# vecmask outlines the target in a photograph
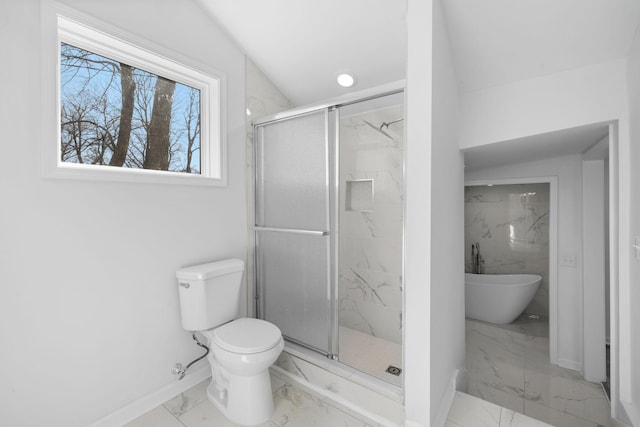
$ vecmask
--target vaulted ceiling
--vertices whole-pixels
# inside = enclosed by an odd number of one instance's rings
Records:
[[[376,86],[405,78],[406,58],[406,2],[401,0],[198,0],[212,16],[245,51],[253,61],[293,103],[299,106],[319,101],[351,91]],[[336,76],[345,71],[355,74],[357,81],[352,89],[341,88],[336,83]]]
[[[295,105],[305,105],[355,90],[365,89],[405,78],[406,63],[406,1],[400,0],[198,0],[210,14],[246,52],[249,56]],[[640,0],[443,0],[443,10],[460,91],[464,93],[604,62],[625,58],[640,20]],[[353,73],[358,81],[352,89],[341,88],[335,83],[336,75],[345,71]],[[604,128],[593,129],[593,138],[601,137]]]

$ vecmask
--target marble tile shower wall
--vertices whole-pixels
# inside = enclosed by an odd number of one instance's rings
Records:
[[[480,253],[484,260],[484,274],[516,274],[525,273],[542,275],[542,284],[525,312],[548,316],[549,310],[549,292],[548,288],[549,266],[549,184],[521,184],[465,187],[465,271],[470,273],[472,268],[471,255],[471,244],[478,242],[480,246]]]
[[[403,190],[403,137],[404,127],[402,121],[384,128],[384,134],[379,128],[382,124],[404,117],[402,106],[350,116],[340,120],[340,202],[339,325],[401,344],[402,328],[402,282]],[[373,195],[368,185],[363,186],[363,191],[346,191],[349,182],[363,182],[357,180],[373,180]]]

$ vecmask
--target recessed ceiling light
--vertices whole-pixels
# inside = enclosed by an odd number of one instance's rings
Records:
[[[348,88],[348,87],[352,87],[355,83],[355,79],[352,75],[344,73],[343,73],[339,75],[338,74],[337,81],[340,86]]]

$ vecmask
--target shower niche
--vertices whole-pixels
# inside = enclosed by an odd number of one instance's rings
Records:
[[[360,180],[347,180],[345,183],[345,211],[373,212],[373,203],[374,191],[373,186],[374,182],[373,179],[364,179]]]
[[[396,386],[402,386],[402,309],[404,194],[404,96],[401,89],[365,99],[286,112],[254,122],[256,198],[255,203],[256,273],[257,315],[277,325],[288,342],[306,348]]]

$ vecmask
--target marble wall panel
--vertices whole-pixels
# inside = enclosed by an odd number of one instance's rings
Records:
[[[403,187],[403,125],[400,123],[379,129],[382,124],[403,117],[403,110],[400,106],[343,117],[340,126],[340,187],[344,188],[348,180],[373,179],[373,208],[369,211],[348,210],[343,189],[340,194],[339,325],[397,343],[401,343],[402,331],[402,299]]]
[[[357,370],[344,365],[314,359],[313,363],[305,359],[303,355],[295,351],[289,352],[282,352],[275,364],[275,366],[283,371],[282,377],[286,380],[285,373],[291,378],[299,379],[301,388],[305,384],[312,384],[315,388],[319,388],[321,392],[314,390],[314,394],[321,396],[325,393],[339,397],[335,401],[343,402],[346,406],[342,409],[352,411],[356,414],[365,411],[382,420],[386,419],[385,426],[397,426],[402,425],[404,414],[402,403],[395,398],[384,394],[369,382],[372,378],[358,372]],[[278,374],[277,370],[272,369],[273,373]]]
[[[482,186],[466,186],[465,191],[465,272],[472,272],[471,245],[478,242],[480,246],[480,253],[484,260],[483,269],[485,274],[519,274],[523,273],[538,274],[542,276],[542,282],[538,291],[524,312],[548,316],[549,310],[549,290],[548,285],[549,267],[549,184],[539,183],[535,184],[521,184]]]

